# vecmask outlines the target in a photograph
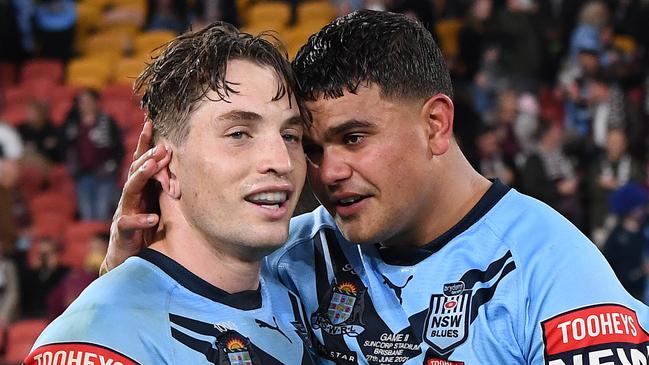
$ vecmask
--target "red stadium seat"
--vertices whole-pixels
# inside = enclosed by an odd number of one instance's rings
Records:
[[[61,102],[53,103],[50,108],[50,115],[52,122],[55,126],[59,126],[63,124],[67,116],[73,105],[72,101],[68,102]]]
[[[44,78],[49,79],[58,84],[62,79],[64,67],[61,61],[48,59],[35,59],[30,61],[29,61],[23,65],[21,73],[21,80],[24,81],[35,78],[39,79]]]
[[[23,81],[21,84],[28,94],[30,99],[33,99],[46,102],[50,102],[55,95],[56,95],[55,90],[58,84],[54,81],[48,78],[33,78]]]
[[[5,106],[10,106],[14,104],[21,104],[26,102],[30,100],[31,96],[28,90],[22,85],[20,84],[15,86],[5,89],[2,96],[4,100]]]
[[[112,84],[106,86],[101,90],[100,95],[102,103],[114,100],[128,101],[138,106],[140,101],[139,97],[135,96],[131,86],[127,85],[119,84]]]
[[[7,351],[1,361],[6,364],[20,364],[25,358],[39,335],[45,328],[49,322],[45,319],[26,319],[15,322],[9,325],[7,337]]]
[[[0,62],[0,87],[5,88],[9,87],[15,84],[16,80],[16,69],[14,64],[6,62]]]
[[[4,108],[0,114],[0,120],[2,120],[13,126],[16,126],[25,120],[26,116],[26,109],[24,103],[17,103],[15,104],[8,104],[6,108]]]
[[[101,221],[80,221],[78,222],[74,222],[68,225],[64,233],[64,248],[62,257],[62,261],[67,265],[74,268],[81,268],[85,257],[89,248],[89,243],[92,237],[97,234],[109,231],[110,227],[109,223]]]
[[[72,218],[64,214],[53,212],[43,212],[32,217],[33,221],[32,228],[32,236],[35,238],[44,238],[48,237],[61,242],[63,239],[65,230],[69,224],[73,222]]]
[[[66,196],[56,192],[48,192],[50,191],[38,194],[29,200],[28,204],[30,212],[32,216],[45,212],[58,212],[71,218],[74,217],[76,209],[76,200],[74,196]]]
[[[22,163],[20,166],[20,175],[18,181],[18,188],[23,196],[28,199],[32,197],[42,190],[47,180],[46,174],[41,167],[33,164]]]

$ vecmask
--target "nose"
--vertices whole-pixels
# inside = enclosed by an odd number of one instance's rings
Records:
[[[321,162],[318,167],[314,167],[317,172],[316,176],[322,184],[330,186],[335,185],[346,179],[350,178],[352,174],[352,169],[349,164],[344,155],[343,156],[337,148],[332,146],[323,150],[323,154],[321,158]]]
[[[278,137],[269,137],[263,148],[259,148],[258,153],[260,157],[258,168],[258,172],[264,174],[272,173],[281,176],[289,174],[294,168],[290,153],[286,144],[281,135],[276,136]]]

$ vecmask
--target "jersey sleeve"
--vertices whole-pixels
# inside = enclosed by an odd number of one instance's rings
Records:
[[[23,363],[26,365],[65,364],[108,364],[117,365],[170,364],[168,336],[169,329],[168,323],[150,310],[143,308],[138,310],[115,307],[111,309],[101,305],[99,308],[87,308],[68,311],[51,323],[39,337]],[[166,330],[162,325],[167,324]]]
[[[521,281],[524,285],[521,301],[526,307],[525,333],[529,364],[539,365],[598,364],[626,364],[647,363],[649,338],[645,330],[649,328],[649,309],[625,291],[599,250],[572,225],[550,218],[545,231],[538,229],[535,235],[536,244],[519,251],[519,261],[523,267]],[[642,357],[642,362],[635,362]]]

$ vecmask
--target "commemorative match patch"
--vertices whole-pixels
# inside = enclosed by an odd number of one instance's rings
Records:
[[[550,365],[623,365],[648,364],[649,336],[639,323],[636,312],[624,306],[616,304],[600,304],[565,312],[554,317],[541,322],[543,333],[545,349],[545,364]]]
[[[98,345],[86,343],[59,343],[42,346],[34,350],[24,361],[24,365],[64,365],[73,364],[96,365],[140,365],[126,356],[108,348]]]

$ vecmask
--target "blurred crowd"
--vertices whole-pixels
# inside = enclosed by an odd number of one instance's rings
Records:
[[[649,0],[330,0],[332,15],[343,15],[361,8],[402,12],[420,20],[432,32],[444,52],[454,80],[455,134],[468,159],[484,176],[497,179],[552,206],[570,220],[602,250],[624,286],[639,299],[649,303],[649,217],[649,148]],[[24,118],[17,123],[0,123],[0,331],[17,318],[29,316],[56,317],[94,277],[107,245],[107,228],[134,144],[115,114],[103,109],[107,96],[92,88],[77,88],[73,102],[59,123],[53,123],[49,103],[34,97],[25,103]],[[65,64],[79,55],[74,42],[84,17],[74,0],[0,0],[0,61],[19,67],[34,59],[56,59]],[[104,21],[127,21],[143,30],[167,30],[176,34],[221,19],[246,29],[246,11],[268,0],[148,0],[140,11],[108,6],[103,10]],[[79,225],[91,222],[94,228],[85,230],[82,254],[65,258],[69,236],[62,223],[50,230],[37,228],[38,221],[55,219],[62,212]],[[310,19],[300,19],[300,7],[315,0],[289,0],[290,13],[283,26],[308,23]],[[34,196],[53,191],[64,197],[56,203],[36,205]],[[315,200],[305,199],[300,211],[312,208]],[[0,91],[0,106],[7,108],[6,101]]]

